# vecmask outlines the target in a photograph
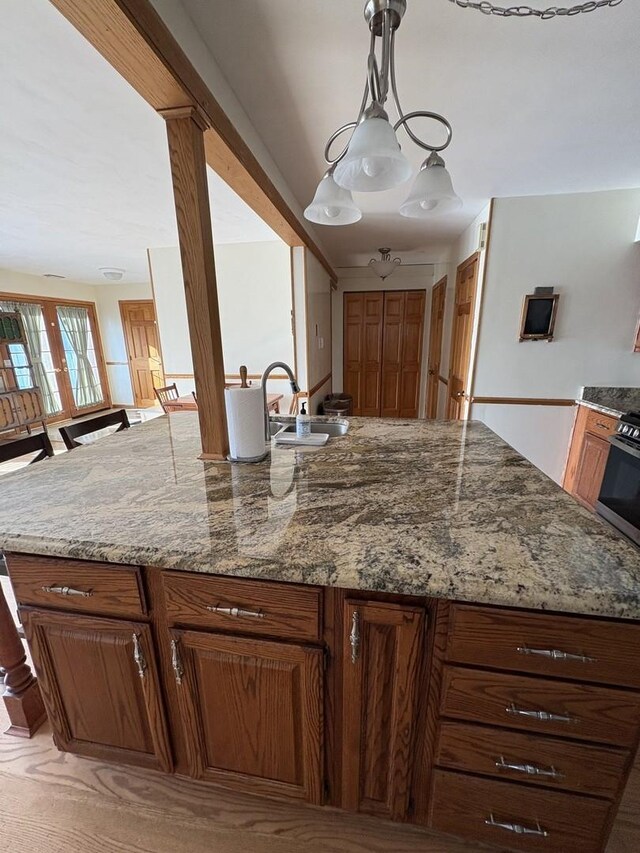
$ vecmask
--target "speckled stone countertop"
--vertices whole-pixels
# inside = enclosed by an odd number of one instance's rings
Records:
[[[576,402],[598,411],[617,417],[631,411],[640,411],[640,387],[599,387],[587,386],[582,389],[582,395]]]
[[[403,421],[353,418],[348,436],[331,439],[325,448],[273,448],[271,457],[258,465],[200,462],[197,415],[182,413],[157,419],[0,478],[0,545],[4,550],[213,573],[566,611],[640,618],[640,550],[588,512],[481,423]]]

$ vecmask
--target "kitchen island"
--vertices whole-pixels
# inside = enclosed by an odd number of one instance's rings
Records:
[[[640,737],[640,557],[637,549],[586,510],[481,424],[352,419],[349,433],[320,449],[272,449],[271,459],[253,466],[199,461],[197,417],[183,414],[154,421],[2,479],[0,536],[58,747],[85,755],[146,766],[264,794],[368,812],[519,850],[596,851],[603,849]]]

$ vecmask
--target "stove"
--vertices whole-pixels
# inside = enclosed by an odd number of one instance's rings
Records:
[[[630,412],[621,417],[614,435],[610,436],[609,441],[611,445],[596,509],[599,514],[638,545],[640,545],[640,412]]]

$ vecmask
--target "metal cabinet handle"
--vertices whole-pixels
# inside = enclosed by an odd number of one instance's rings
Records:
[[[504,756],[500,756],[499,760],[494,761],[496,768],[503,770],[508,770],[522,773],[531,776],[542,778],[551,778],[556,779],[563,778],[563,774],[557,770],[552,766],[547,768],[528,763],[512,763],[506,760]]]
[[[179,650],[178,643],[174,638],[170,643],[172,667],[174,671],[175,679],[178,686],[182,685],[182,679],[184,675],[184,671]]]
[[[595,425],[599,428],[605,430],[610,430],[610,426],[608,424],[601,422],[596,422]]]
[[[257,618],[262,619],[265,617],[265,613],[261,610],[255,611],[241,608],[237,606],[223,607],[218,604],[213,606],[207,606],[207,610],[211,612],[234,617],[241,618]]]
[[[575,723],[579,722],[578,718],[564,714],[560,714],[538,710],[523,709],[516,707],[513,702],[505,709],[508,714],[530,718],[545,722],[554,722]]]
[[[353,665],[357,662],[359,655],[361,639],[360,634],[360,617],[359,612],[355,610],[352,616],[352,625],[349,637],[349,641],[351,648],[351,659]]]
[[[502,829],[520,835],[548,837],[550,833],[541,827],[539,821],[536,821],[536,828],[528,827],[518,823],[497,821],[492,812],[489,818],[484,820],[486,825]]]
[[[68,586],[63,586],[56,585],[52,586],[43,586],[42,591],[44,592],[57,594],[65,596],[70,596],[91,597],[94,593],[91,591],[83,591],[72,588]]]
[[[590,663],[597,662],[595,658],[580,654],[575,654],[556,649],[543,649],[531,648],[523,646],[516,649],[519,654],[537,656],[559,661],[569,661],[585,663]]]
[[[138,668],[138,671],[140,678],[144,678],[147,667],[147,663],[142,649],[140,643],[140,638],[138,634],[133,633],[134,660]]]

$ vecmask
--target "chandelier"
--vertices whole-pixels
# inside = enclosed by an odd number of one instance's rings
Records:
[[[380,259],[373,258],[369,261],[369,265],[373,270],[383,281],[394,272],[397,267],[401,265],[401,259],[398,257],[392,259],[390,254],[391,248],[379,248]]]
[[[446,118],[434,112],[422,110],[404,113],[400,104],[396,82],[395,59],[395,35],[406,10],[407,0],[367,0],[363,14],[370,30],[370,45],[367,63],[367,74],[363,97],[357,119],[342,126],[333,133],[325,146],[324,157],[329,167],[319,184],[313,200],[303,213],[307,219],[318,224],[338,226],[354,223],[361,219],[362,213],[352,198],[352,192],[379,192],[399,186],[411,177],[413,168],[399,146],[396,133],[402,126],[413,143],[430,153],[419,170],[410,193],[399,209],[404,217],[425,218],[437,213],[448,213],[460,207],[462,202],[453,189],[451,178],[439,153],[449,146],[452,136],[452,128]],[[441,124],[447,133],[444,143],[435,146],[422,140],[409,125],[410,121],[419,118],[431,119]],[[347,131],[353,131],[349,142],[337,156],[331,157],[331,149],[337,138]],[[385,108],[390,94],[399,118],[392,126]]]

